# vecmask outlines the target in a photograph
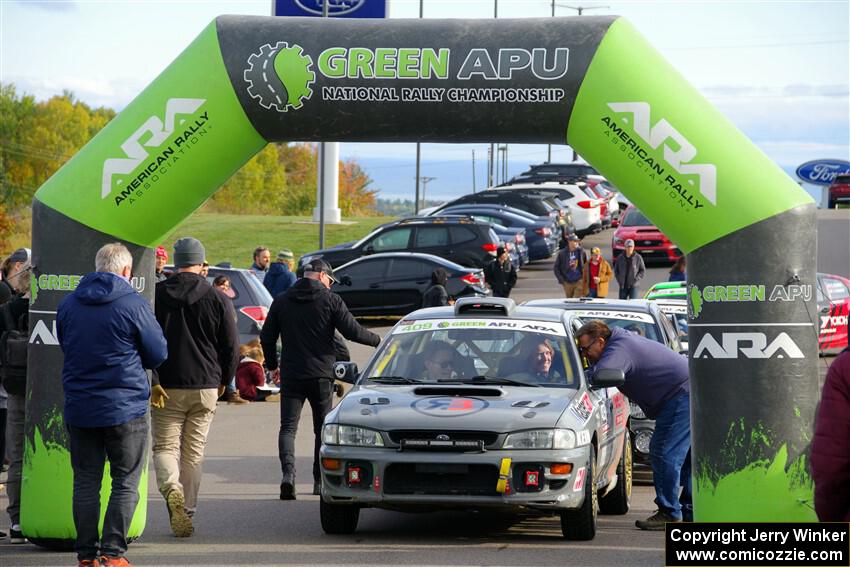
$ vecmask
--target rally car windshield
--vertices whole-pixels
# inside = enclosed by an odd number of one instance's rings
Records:
[[[576,328],[582,324],[594,319],[603,321],[610,329],[617,327],[640,335],[657,342],[665,344],[665,339],[655,320],[649,313],[631,312],[604,311],[598,310],[577,311],[573,324]]]
[[[394,330],[367,372],[368,382],[387,384],[434,383],[460,383],[517,386],[579,388],[579,375],[576,357],[568,342],[568,336],[562,323],[515,320],[463,319],[404,321]]]

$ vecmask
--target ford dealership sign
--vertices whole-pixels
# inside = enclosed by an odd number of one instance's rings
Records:
[[[807,162],[799,166],[796,171],[798,178],[804,182],[821,185],[830,185],[834,180],[837,175],[846,174],[850,174],[850,162],[842,160],[828,159],[820,159]]]

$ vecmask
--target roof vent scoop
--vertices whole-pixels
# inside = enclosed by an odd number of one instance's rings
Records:
[[[457,299],[454,308],[455,315],[481,315],[512,316],[516,308],[515,302],[509,298],[502,298],[488,297],[484,298],[468,297]]]

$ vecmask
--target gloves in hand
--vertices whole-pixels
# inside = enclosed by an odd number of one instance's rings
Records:
[[[152,386],[151,393],[151,406],[157,408],[161,409],[165,407],[165,402],[169,397],[166,392],[162,386],[157,384],[157,385]]]

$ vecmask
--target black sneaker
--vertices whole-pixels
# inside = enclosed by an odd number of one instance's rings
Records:
[[[635,523],[636,527],[642,530],[653,531],[661,531],[665,530],[665,523],[680,523],[682,520],[673,517],[659,510],[654,514],[645,520],[637,520]]]
[[[322,486],[321,482],[314,482],[313,489],[313,495],[317,495],[321,496],[321,490]]]
[[[27,541],[22,532],[19,526],[15,525],[10,528],[9,538],[10,544],[23,544]]]
[[[285,481],[280,484],[280,500],[295,500],[296,498],[294,487],[294,483]]]

